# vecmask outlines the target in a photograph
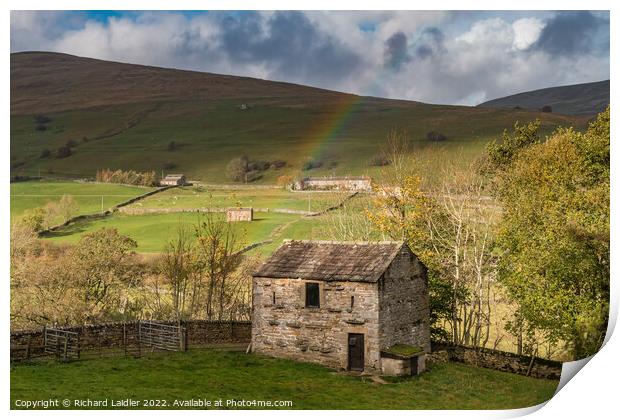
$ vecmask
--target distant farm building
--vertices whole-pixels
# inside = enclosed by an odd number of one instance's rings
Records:
[[[333,190],[356,191],[372,191],[372,182],[370,177],[362,176],[357,177],[309,177],[299,180],[294,183],[294,190]]]
[[[226,217],[228,222],[251,221],[253,220],[253,208],[249,207],[237,207],[235,208],[228,208],[226,212]]]
[[[261,354],[323,364],[330,367],[356,371],[379,372],[388,375],[412,375],[425,370],[426,353],[430,351],[429,294],[426,268],[404,242],[387,242],[365,243],[313,241],[287,241],[253,274],[252,351]]]
[[[186,179],[184,175],[182,174],[169,174],[164,178],[160,180],[160,185],[163,186],[181,186],[186,185]]]

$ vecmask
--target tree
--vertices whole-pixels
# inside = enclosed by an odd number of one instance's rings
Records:
[[[504,208],[496,242],[499,252],[499,278],[510,296],[519,306],[517,326],[530,334],[534,331],[542,332],[549,341],[565,340],[574,358],[583,358],[597,351],[605,335],[609,304],[609,235],[610,157],[609,108],[591,124],[585,133],[579,133],[571,129],[558,129],[544,142],[539,141],[537,131],[538,125],[516,126],[512,138],[504,134],[505,144],[489,146],[489,159],[494,179],[495,193]]]
[[[72,155],[72,151],[70,147],[68,146],[62,146],[57,149],[56,156],[59,159],[65,158],[70,156]]]
[[[79,292],[78,297],[83,304],[85,320],[92,322],[101,318],[107,318],[115,315],[122,316],[125,312],[122,301],[129,298],[131,288],[140,283],[141,274],[133,262],[134,251],[138,244],[129,237],[119,234],[117,230],[112,228],[104,228],[84,235],[70,254],[70,263],[65,269],[71,278],[71,285]]]
[[[210,320],[216,318],[220,320],[225,316],[225,311],[231,303],[231,293],[239,279],[235,274],[239,268],[243,257],[241,252],[242,241],[232,225],[213,213],[207,213],[203,220],[195,226],[198,267],[204,277],[206,285],[206,295],[204,299],[206,318]]]
[[[172,297],[172,308],[174,313],[175,319],[180,321],[191,318],[194,314],[201,287],[201,277],[197,269],[196,250],[191,241],[191,237],[189,233],[183,226],[179,226],[176,236],[169,241],[160,261],[160,270],[169,286]]]
[[[79,207],[73,196],[69,195],[63,195],[60,200],[58,204],[58,212],[62,217],[64,221],[66,221],[79,211]]]
[[[244,182],[246,174],[249,170],[248,166],[249,164],[249,160],[246,156],[242,156],[237,158],[233,158],[228,164],[226,168],[226,173],[228,178],[236,182]]]

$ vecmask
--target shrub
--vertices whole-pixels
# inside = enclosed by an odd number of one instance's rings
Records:
[[[551,113],[552,111],[552,107],[548,105],[546,105],[541,108],[541,111],[547,113]]]
[[[47,126],[43,124],[38,124],[35,126],[35,130],[38,131],[45,131],[47,130]]]
[[[233,181],[237,182],[241,182],[245,181],[245,175],[249,170],[248,166],[249,164],[249,160],[246,156],[242,156],[237,158],[233,158],[228,164],[226,168],[227,177]]]
[[[163,169],[166,170],[171,170],[176,168],[177,166],[177,164],[173,162],[167,162],[163,164]]]
[[[71,148],[77,146],[77,142],[74,140],[68,140],[65,145],[67,147]]]
[[[434,131],[431,131],[426,134],[427,141],[443,141],[447,139],[448,138],[444,135],[438,132]]]
[[[47,158],[51,155],[51,151],[48,149],[43,149],[40,154],[40,158],[42,159]]]
[[[389,158],[382,153],[381,154],[375,155],[369,162],[370,166],[386,166],[390,164]]]
[[[294,180],[292,176],[288,175],[282,175],[278,177],[276,182],[278,186],[286,187],[290,185],[292,185]]]
[[[309,159],[302,164],[302,170],[307,171],[312,169],[319,168],[323,166],[323,162],[318,160],[310,159]]]
[[[51,122],[51,118],[41,114],[38,114],[33,116],[34,121],[38,124],[46,124],[50,122]]]
[[[273,169],[278,169],[282,168],[286,166],[286,161],[282,160],[276,160],[272,161],[270,166],[272,170]]]
[[[172,141],[168,144],[167,149],[169,151],[173,151],[177,149],[178,147],[178,146],[175,141]]]
[[[68,157],[72,155],[72,151],[70,147],[66,146],[61,146],[63,147],[58,148],[56,154],[56,158],[60,159]]]

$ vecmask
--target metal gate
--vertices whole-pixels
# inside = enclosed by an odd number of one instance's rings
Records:
[[[62,359],[63,361],[76,360],[80,358],[80,351],[79,334],[75,332],[53,328],[45,327],[44,330],[44,350],[45,354],[55,355],[57,359]]]
[[[171,351],[186,351],[186,329],[181,326],[141,320],[139,323],[139,340],[141,347],[149,347],[154,350],[157,349]]]

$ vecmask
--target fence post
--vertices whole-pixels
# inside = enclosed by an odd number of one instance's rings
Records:
[[[27,343],[26,356],[26,360],[28,360],[30,359],[31,349],[32,335],[29,335],[28,341]]]
[[[63,361],[67,361],[68,360],[68,356],[67,352],[68,348],[68,336],[69,335],[65,334],[64,341],[63,357]]]
[[[127,323],[123,322],[123,342],[124,356],[127,357],[127,350],[126,333],[126,324]]]

